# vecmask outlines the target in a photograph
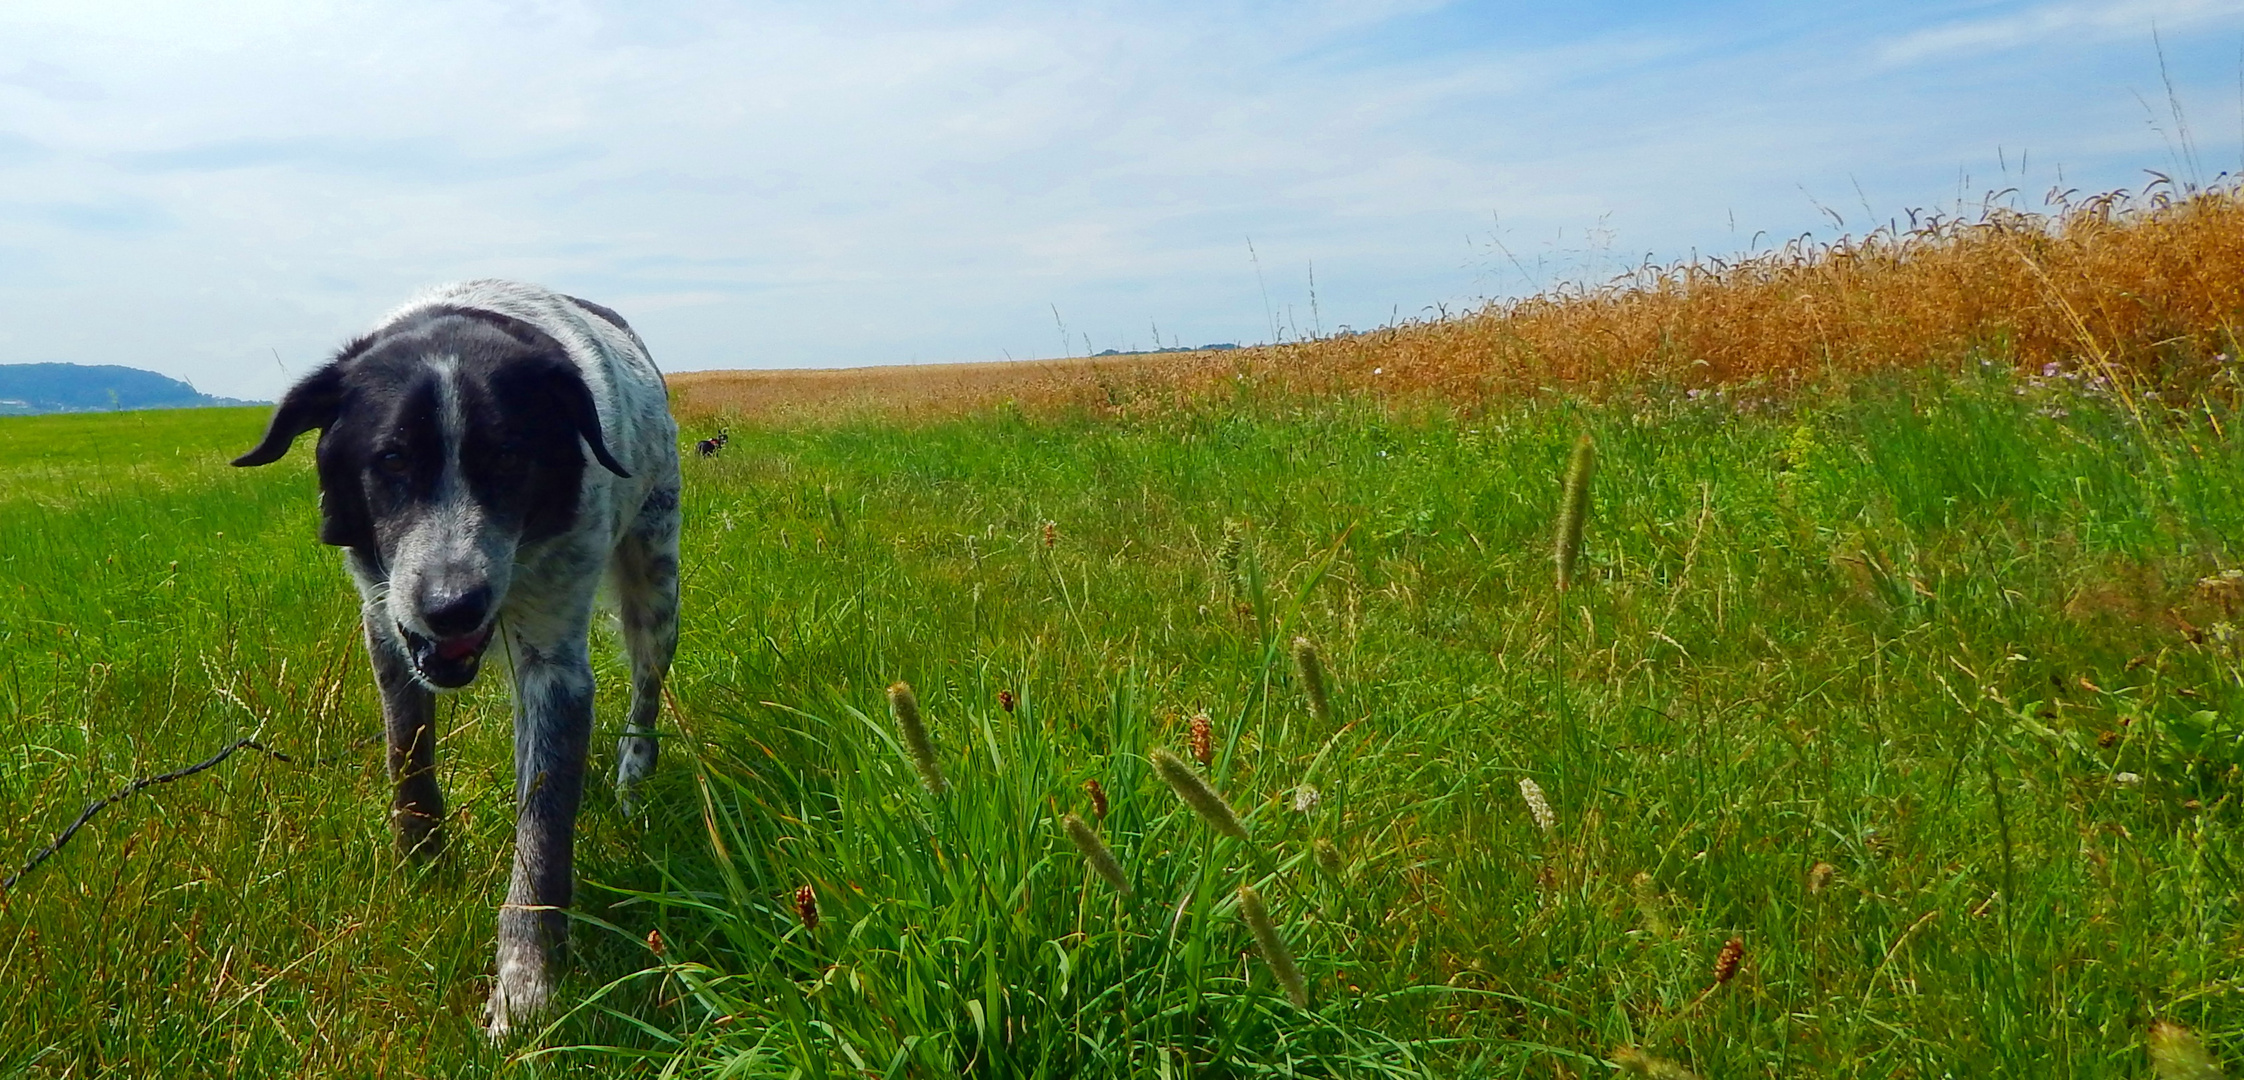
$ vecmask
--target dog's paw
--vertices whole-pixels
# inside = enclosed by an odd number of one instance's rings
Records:
[[[639,784],[654,771],[659,753],[657,739],[637,736],[626,736],[618,740],[618,761],[616,777],[616,787],[620,806],[626,817],[636,816],[639,808],[635,792]]]
[[[443,854],[446,846],[446,835],[441,818],[413,810],[399,809],[392,812],[390,822],[397,849],[400,855],[418,864],[425,864],[433,861]]]
[[[485,1034],[494,1042],[505,1041],[530,1031],[550,1011],[553,989],[550,975],[543,965],[529,962],[502,962],[486,1010]]]

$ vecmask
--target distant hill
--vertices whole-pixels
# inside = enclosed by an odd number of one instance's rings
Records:
[[[153,372],[121,366],[56,363],[0,364],[0,416],[45,413],[193,407],[252,404],[248,402],[202,394],[189,384]]]

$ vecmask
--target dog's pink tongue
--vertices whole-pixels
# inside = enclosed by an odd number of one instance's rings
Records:
[[[488,631],[479,634],[451,639],[437,643],[436,654],[444,660],[461,660],[473,655],[482,647],[488,636]]]

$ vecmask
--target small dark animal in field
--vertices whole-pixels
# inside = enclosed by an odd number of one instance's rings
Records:
[[[729,431],[721,430],[717,435],[701,440],[697,443],[697,451],[702,458],[713,458],[729,443]]]
[[[444,845],[444,803],[436,782],[434,693],[469,685],[491,645],[513,676],[517,820],[513,878],[498,920],[497,976],[487,1011],[491,1034],[498,1037],[547,1011],[567,936],[573,885],[573,839],[593,722],[593,685],[587,640],[596,590],[604,578],[614,587],[632,674],[632,696],[616,782],[629,811],[632,786],[655,766],[653,728],[677,639],[680,476],[676,432],[661,377],[638,336],[615,311],[531,285],[476,280],[431,290],[389,315],[286,393],[261,443],[233,463],[258,466],[279,459],[299,435],[316,428],[323,542],[346,549],[345,563],[362,596],[364,636],[382,698],[394,793],[391,825],[401,848],[416,859],[436,856]]]

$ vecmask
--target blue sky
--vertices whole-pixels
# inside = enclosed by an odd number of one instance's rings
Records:
[[[1663,260],[1864,229],[1914,207],[1955,208],[2001,188],[2034,205],[2052,188],[2139,187],[2148,168],[2212,181],[2244,155],[2244,0],[2122,0],[2039,3],[1734,4],[1360,2],[1119,4],[561,2],[222,0],[193,5],[14,0],[0,7],[0,362],[124,363],[187,378],[210,393],[267,398],[418,286],[479,275],[533,279],[616,306],[639,326],[665,368],[821,366],[1031,357],[1359,329]],[[2196,153],[2186,154],[2160,66],[2159,46]]]

